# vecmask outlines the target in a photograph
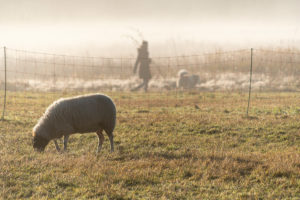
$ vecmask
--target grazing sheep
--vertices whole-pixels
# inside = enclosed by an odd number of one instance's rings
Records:
[[[190,75],[187,70],[184,69],[180,69],[178,73],[177,88],[188,89],[194,88],[199,81],[199,76],[197,75],[193,75],[195,74]]]
[[[100,152],[104,138],[102,131],[104,130],[109,137],[112,152],[114,151],[113,136],[113,131],[115,127],[116,119],[116,109],[112,100],[107,96],[99,94],[94,94],[92,95],[80,96],[72,98],[59,99],[50,105],[33,129],[33,148],[38,151],[43,151],[50,140],[54,139],[57,150],[60,150],[55,139],[60,138],[64,135],[64,148],[66,151],[69,135],[76,133],[83,133],[96,132],[99,139],[98,148],[97,152]]]

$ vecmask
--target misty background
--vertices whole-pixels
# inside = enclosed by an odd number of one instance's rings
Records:
[[[300,44],[299,28],[300,20],[300,1],[294,0],[213,0],[209,1],[199,0],[163,0],[159,1],[141,0],[28,0],[0,0],[0,45],[18,49],[35,50],[55,53],[74,54],[80,54],[86,56],[136,56],[136,46],[131,37],[139,41],[144,39],[149,41],[150,55],[155,56],[184,55],[214,51],[218,49],[228,50],[232,49],[269,47],[276,48],[298,48]]]

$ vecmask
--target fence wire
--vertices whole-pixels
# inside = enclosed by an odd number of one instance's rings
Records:
[[[114,97],[117,106],[121,108],[120,113],[128,108],[139,115],[137,120],[143,119],[151,123],[151,112],[170,115],[174,112],[182,112],[183,119],[186,115],[192,116],[194,106],[198,106],[203,100],[202,92],[248,92],[249,84],[249,71],[251,60],[251,53],[250,49],[202,54],[165,57],[152,57],[150,67],[152,75],[148,93],[130,91],[142,81],[138,77],[133,75],[133,68],[136,58],[121,58],[91,57],[63,55],[6,48],[7,71],[7,115],[11,118],[25,117],[41,109],[33,107],[35,105],[48,106],[53,100],[62,97],[95,92],[105,93]],[[275,91],[299,91],[300,85],[300,53],[288,50],[284,51],[253,49],[253,72],[252,87],[254,91],[264,92]],[[185,69],[188,77],[197,77],[196,82],[182,87],[178,87],[179,77],[178,72]],[[4,57],[0,55],[0,105],[2,110],[4,88]],[[165,108],[171,107],[179,109],[160,109],[164,103]],[[245,109],[247,105],[247,98],[245,93]],[[28,110],[28,105],[32,105],[32,108]],[[227,103],[224,99],[224,108]],[[184,80],[191,81],[192,78]]]

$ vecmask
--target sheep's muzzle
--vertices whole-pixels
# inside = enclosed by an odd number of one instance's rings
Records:
[[[44,151],[44,150],[46,146],[49,142],[49,140],[44,138],[40,136],[35,135],[33,139],[33,147],[36,151],[40,152]]]

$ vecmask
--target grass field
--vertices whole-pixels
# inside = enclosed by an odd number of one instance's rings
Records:
[[[0,122],[0,199],[7,199],[154,199],[300,199],[300,93],[258,93],[253,95],[249,117],[245,117],[247,98],[247,93],[209,93],[191,92],[158,94],[160,93],[109,93],[117,105],[117,126],[115,132],[115,153],[109,154],[109,138],[105,136],[104,148],[100,154],[96,156],[97,134],[74,135],[69,138],[69,151],[57,154],[53,141],[48,145],[44,153],[33,152],[31,130],[49,103],[61,95],[57,94],[27,93],[9,93],[6,120]]]

